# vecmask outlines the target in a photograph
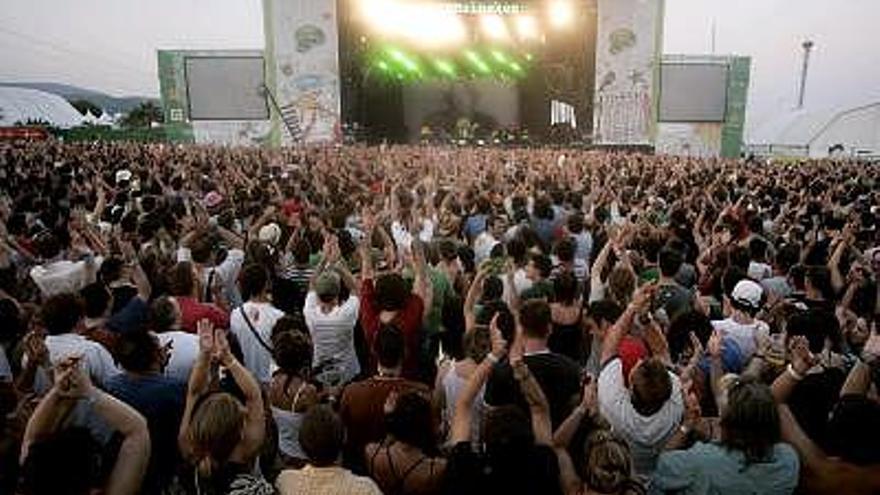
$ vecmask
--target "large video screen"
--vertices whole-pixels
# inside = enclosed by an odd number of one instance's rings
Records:
[[[190,119],[195,120],[268,120],[269,114],[264,87],[264,62],[262,57],[186,57],[185,67]]]
[[[664,122],[722,122],[726,120],[728,67],[726,64],[679,64],[671,63],[661,65],[659,121]]]

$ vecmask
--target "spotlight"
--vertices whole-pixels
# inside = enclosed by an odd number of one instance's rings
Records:
[[[489,38],[498,40],[507,39],[509,35],[505,21],[498,15],[483,15],[480,20],[483,29]]]
[[[528,40],[538,38],[538,26],[535,17],[527,15],[521,15],[515,18],[515,23],[518,35],[521,40]]]
[[[571,0],[553,0],[549,6],[549,17],[550,23],[553,27],[560,28],[565,27],[572,22],[574,15],[574,8]]]

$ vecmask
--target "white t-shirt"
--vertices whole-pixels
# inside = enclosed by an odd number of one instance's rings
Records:
[[[722,335],[731,338],[739,347],[742,352],[744,360],[748,361],[755,353],[757,349],[759,338],[769,338],[769,327],[765,322],[758,320],[751,324],[742,324],[738,323],[731,318],[712,322],[713,328],[722,332]]]
[[[754,280],[759,282],[763,280],[772,276],[772,269],[770,265],[763,263],[752,261],[749,264],[747,272],[748,277]]]
[[[634,409],[631,401],[630,390],[625,386],[622,361],[617,357],[608,362],[600,372],[598,382],[598,398],[600,412],[609,422],[614,430],[627,440],[631,448],[635,471],[641,475],[650,475],[667,441],[681,422],[684,410],[679,379],[673,373],[669,373],[672,384],[670,397],[658,412],[651,416],[643,416]]]
[[[271,347],[271,340],[272,330],[277,320],[284,316],[284,312],[276,308],[269,303],[257,303],[248,301],[233,311],[230,316],[230,330],[238,339],[242,350],[245,368],[252,372],[259,383],[268,383],[271,378],[270,368],[274,363],[270,350],[263,346],[260,341]],[[253,327],[253,332],[242,314],[243,310]],[[259,335],[259,339],[254,335],[254,331]]]
[[[219,279],[225,295],[233,307],[239,306],[241,302],[241,297],[236,283],[245,258],[245,253],[239,249],[229,249],[223,262],[215,267],[205,266],[201,268],[200,279],[203,290],[209,290],[210,286],[209,282],[213,283],[211,276],[212,272],[215,279]],[[189,248],[181,247],[177,253],[177,262],[192,261],[192,256]]]
[[[67,357],[74,356],[82,356],[85,365],[93,382],[102,388],[107,379],[121,372],[109,351],[100,344],[90,340],[79,334],[68,333],[59,335],[50,335],[46,337],[45,343],[49,353],[50,362],[55,366]]]
[[[61,260],[41,265],[35,266],[30,270],[30,276],[41,292],[44,297],[65,293],[76,293],[87,285],[92,282],[87,260],[79,261]],[[93,261],[95,272],[104,258],[96,257]]]
[[[167,376],[187,382],[192,369],[199,352],[199,341],[197,335],[182,331],[171,331],[158,334],[156,334],[161,346],[165,346],[170,342],[172,345],[170,358],[164,373]]]
[[[355,378],[361,371],[355,350],[354,339],[354,328],[358,319],[360,302],[357,296],[351,295],[341,304],[335,307],[328,314],[322,311],[317,295],[313,290],[307,294],[303,312],[304,318],[311,334],[313,345],[315,366],[332,359],[340,365],[341,379],[343,383],[347,382]]]
[[[504,301],[509,305],[511,305],[513,300],[513,290],[515,290],[517,295],[521,295],[533,286],[533,282],[527,277],[525,268],[519,268],[514,271],[513,283],[515,287],[510,287],[508,281],[508,277],[502,274],[501,278],[504,286],[503,295]]]

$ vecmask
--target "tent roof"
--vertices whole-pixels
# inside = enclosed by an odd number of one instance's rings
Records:
[[[748,139],[749,144],[760,145],[808,146],[837,121],[850,114],[867,110],[876,107],[880,107],[880,102],[870,104],[843,110],[837,109],[811,110],[797,110],[781,115],[759,127]]]
[[[15,87],[0,87],[0,126],[11,126],[18,122],[25,122],[29,120],[41,120],[62,128],[68,128],[80,125],[83,119],[82,115],[69,103],[60,96],[47,92],[31,89]]]

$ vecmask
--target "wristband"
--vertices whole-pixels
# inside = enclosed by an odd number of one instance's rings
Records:
[[[486,359],[490,361],[492,364],[496,364],[501,360],[491,352],[486,355]]]
[[[796,371],[791,363],[789,363],[787,367],[787,371],[790,375],[793,378],[797,381],[802,381],[804,378],[804,376]]]

